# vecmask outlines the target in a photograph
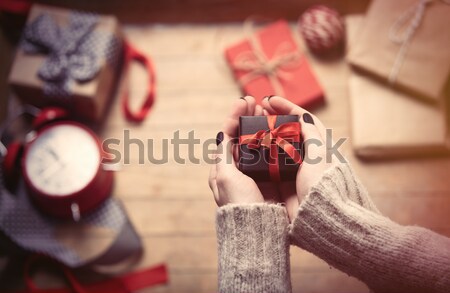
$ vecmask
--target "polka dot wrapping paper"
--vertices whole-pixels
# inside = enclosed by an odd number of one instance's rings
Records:
[[[123,42],[117,19],[112,16],[107,16],[40,5],[32,5],[18,50],[9,77],[9,83],[17,96],[26,103],[41,107],[49,105],[58,105],[72,111],[75,116],[88,121],[100,121],[116,88],[115,84],[122,70]]]

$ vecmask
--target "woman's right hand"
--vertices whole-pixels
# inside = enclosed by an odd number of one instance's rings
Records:
[[[327,158],[327,148],[326,141],[330,139],[329,144],[331,143],[332,137],[327,137],[327,130],[319,119],[304,109],[281,97],[277,96],[272,96],[263,100],[262,105],[265,111],[264,114],[269,115],[298,115],[302,130],[301,134],[304,142],[305,152],[305,156],[303,162],[298,171],[295,184],[291,182],[281,182],[279,188],[282,199],[286,206],[290,220],[293,221],[299,205],[304,197],[308,194],[311,189],[321,178],[325,171],[336,163],[336,157]]]

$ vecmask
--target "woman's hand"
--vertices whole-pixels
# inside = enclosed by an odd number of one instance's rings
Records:
[[[263,115],[263,111],[262,107],[256,104],[254,98],[250,96],[246,96],[237,100],[233,106],[231,115],[227,119],[223,127],[223,131],[218,133],[217,138],[218,149],[216,157],[216,163],[211,167],[209,179],[209,185],[213,193],[218,206],[222,206],[228,204],[240,204],[257,203],[267,201],[278,201],[276,197],[277,191],[273,188],[267,188],[260,186],[255,181],[238,170],[237,165],[238,157],[237,148],[232,138],[236,138],[238,134],[239,118],[241,116]]]
[[[223,127],[223,132],[219,132],[217,137],[218,149],[216,160],[210,171],[209,184],[219,207],[229,203],[242,204],[265,202],[281,202],[285,203],[291,221],[293,220],[301,200],[306,196],[313,185],[319,181],[325,171],[332,166],[334,162],[327,162],[325,141],[332,138],[326,138],[326,130],[322,123],[312,114],[283,98],[276,96],[264,99],[261,106],[256,105],[254,98],[249,95],[236,101],[232,109],[232,113],[227,119]],[[239,116],[251,116],[253,115],[298,115],[302,128],[302,137],[305,142],[306,154],[303,162],[298,171],[296,182],[282,182],[276,185],[271,182],[256,182],[237,169],[238,150],[232,139],[238,137]]]
[[[273,96],[263,100],[262,104],[264,109],[263,113],[266,115],[298,115],[302,130],[302,137],[304,142],[305,152],[305,157],[302,164],[299,169],[295,183],[289,182],[281,182],[278,187],[281,200],[285,203],[290,220],[293,221],[297,211],[300,202],[309,192],[312,186],[316,184],[321,178],[324,172],[336,162],[327,159],[327,154],[326,141],[333,139],[327,136],[326,129],[319,119],[307,111],[285,99],[278,96]]]

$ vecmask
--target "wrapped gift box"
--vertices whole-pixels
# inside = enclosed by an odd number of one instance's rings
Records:
[[[404,93],[386,86],[364,74],[354,73],[350,76],[350,92],[352,111],[352,137],[354,150],[359,156],[369,158],[382,158],[444,153],[448,153],[450,149],[450,142],[448,130],[447,112],[445,108],[438,105],[426,104]]]
[[[245,174],[251,177],[257,181],[276,181],[280,180],[285,181],[295,180],[301,157],[301,141],[299,117],[296,115],[274,115],[270,116],[240,116],[239,137],[240,137],[239,148],[239,169]],[[290,146],[292,154],[296,156],[296,159],[292,158],[285,146]],[[277,167],[269,166],[274,163]],[[277,134],[276,138],[274,135],[275,131]],[[284,142],[280,143],[281,138]]]
[[[116,88],[118,76],[121,71],[121,63],[123,48],[123,40],[116,17],[110,16],[103,16],[40,5],[34,5],[31,10],[13,64],[9,78],[9,82],[13,90],[22,101],[41,107],[49,105],[56,105],[64,107],[72,111],[76,116],[93,121],[97,121],[101,119],[112,95]]]
[[[442,1],[433,1],[421,8],[420,5],[421,1],[401,0],[375,0],[371,4],[357,41],[349,53],[348,60],[354,66],[375,76],[384,81],[388,81],[401,90],[408,92],[410,97],[419,97],[431,102],[442,101],[450,73],[450,55],[448,51],[450,47],[450,36],[444,28],[450,27],[450,6]],[[419,18],[419,25],[408,40],[405,35],[414,24],[414,18],[420,13],[420,9],[424,9],[422,18]],[[402,52],[402,40],[395,41],[396,37],[404,39],[405,44]]]
[[[324,95],[321,87],[315,77],[311,69],[307,59],[300,51],[298,44],[293,37],[287,21],[281,20],[267,26],[251,36],[250,38],[230,47],[226,49],[225,54],[228,63],[231,68],[236,79],[239,83],[244,93],[254,96],[259,103],[265,96],[274,95],[278,95],[283,96],[302,107],[310,109],[324,102]]]
[[[352,141],[355,152],[358,156],[370,159],[382,159],[446,153],[450,152],[450,143],[447,103],[425,103],[421,100],[415,99],[406,93],[395,89],[386,85],[369,74],[353,71],[349,79],[350,99],[352,111]],[[354,17],[347,20],[348,34],[350,45],[357,43],[358,29],[364,21],[363,17]],[[447,100],[442,96],[443,101]]]

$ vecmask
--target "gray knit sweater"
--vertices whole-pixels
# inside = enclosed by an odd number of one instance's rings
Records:
[[[252,293],[291,292],[289,257],[289,242],[318,256],[334,267],[363,281],[375,292],[450,292],[450,239],[423,228],[412,226],[401,226],[382,216],[376,208],[364,188],[356,178],[348,164],[341,164],[328,170],[301,203],[297,216],[290,227],[284,206],[268,204],[229,205],[219,208],[217,215],[217,226],[219,261],[219,292],[243,292]]]

